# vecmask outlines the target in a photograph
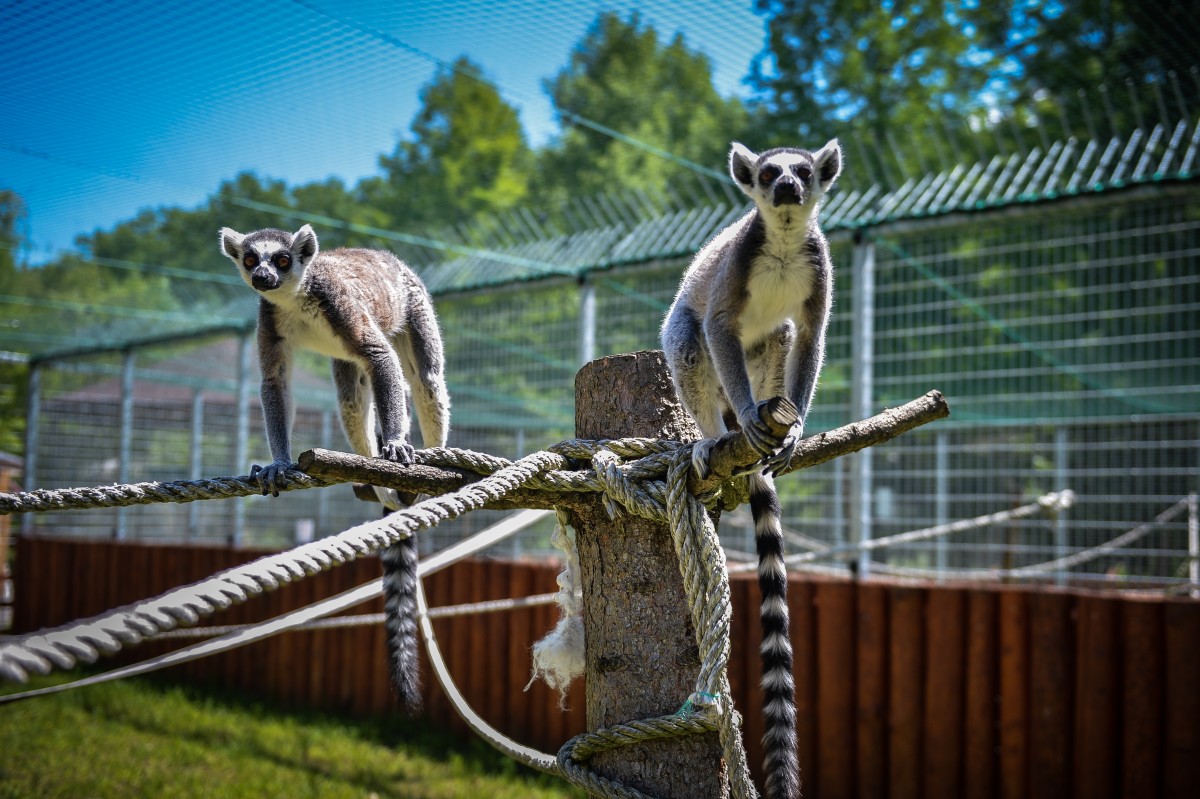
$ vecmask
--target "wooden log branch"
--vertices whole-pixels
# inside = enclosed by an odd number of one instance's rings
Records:
[[[923,396],[898,407],[889,409],[863,420],[803,439],[798,445],[784,473],[810,467],[890,440],[904,433],[935,420],[947,417],[950,413],[948,404],[940,391],[932,390]]]
[[[949,415],[949,408],[941,392],[934,390],[919,398],[866,419],[803,439],[797,446],[785,473],[813,466],[890,440],[913,429]],[[394,488],[403,492],[441,495],[481,479],[484,475],[463,469],[447,469],[423,465],[403,466],[380,459],[321,449],[312,449],[300,454],[299,467],[308,474]],[[703,480],[694,477],[688,487],[695,492],[710,490],[732,474],[755,463],[760,457],[739,431],[724,435],[713,448],[710,461],[711,475]],[[487,509],[506,510],[525,508],[552,509],[556,507],[575,507],[582,499],[579,493],[522,489],[497,502],[486,505]],[[795,408],[787,399],[777,398],[763,405],[762,418],[777,435],[782,436],[795,419]],[[374,500],[373,492],[367,491],[362,498]]]

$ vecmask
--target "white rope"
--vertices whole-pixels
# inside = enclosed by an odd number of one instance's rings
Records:
[[[885,548],[976,529],[1015,519],[1025,518],[1040,512],[1056,512],[1070,507],[1074,504],[1075,494],[1069,490],[1045,494],[1032,503],[1013,509],[937,526],[857,543],[832,546],[820,551],[803,553],[787,557],[784,562],[790,567],[832,557]],[[730,566],[730,573],[750,571],[757,569],[756,563],[743,563]]]
[[[1017,568],[1012,570],[1015,575],[1066,570],[1080,564],[1103,556],[1123,547],[1142,537],[1158,526],[1175,517],[1187,507],[1187,499],[1186,497],[1151,520],[1103,544],[1072,555],[1043,563]]]
[[[355,606],[382,594],[382,580],[374,580],[363,585],[279,617],[225,634],[216,639],[193,645],[143,662],[67,683],[31,691],[0,696],[2,704],[144,674],[235,649],[305,625],[315,620]],[[543,510],[524,510],[510,515],[499,522],[419,563],[418,576],[427,576],[503,540],[551,512]],[[396,514],[384,518],[389,520]]]
[[[416,594],[419,622],[425,643],[428,657],[436,677],[455,710],[471,730],[511,758],[539,770],[561,776],[555,756],[520,744],[497,730],[489,724],[472,709],[457,687],[446,665],[430,620],[423,584],[418,579]]]
[[[431,608],[428,614],[431,619],[436,619],[495,613],[519,609],[556,604],[558,593],[546,593],[525,597],[491,600]],[[378,625],[383,623],[386,617],[384,613],[369,613],[318,619],[292,629],[296,632],[316,631]],[[234,625],[215,625],[166,631],[155,636],[154,640],[201,638],[210,638],[249,628],[248,624]]]
[[[974,581],[987,581],[1041,577],[1047,574],[1072,568],[1086,562],[1114,553],[1179,515],[1188,505],[1189,500],[1185,497],[1150,520],[1108,541],[1069,556],[1013,569],[971,569],[944,571],[877,564],[879,570],[899,575],[923,578],[934,575],[947,576]]]

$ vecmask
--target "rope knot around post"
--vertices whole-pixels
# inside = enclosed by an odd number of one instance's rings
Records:
[[[587,761],[600,752],[652,740],[717,732],[729,774],[731,791],[735,799],[750,799],[757,795],[751,780],[740,730],[740,716],[732,706],[727,670],[730,650],[731,602],[725,558],[712,519],[703,503],[688,490],[693,444],[678,444],[661,459],[666,468],[665,481],[659,483],[666,491],[653,491],[648,487],[658,481],[633,481],[623,471],[618,454],[610,449],[598,449],[591,460],[605,495],[604,508],[613,518],[616,503],[647,518],[667,521],[675,547],[701,659],[694,690],[675,714],[627,722],[576,736],[561,748],[556,761],[565,776],[572,782],[602,796],[647,799],[644,793],[600,776],[588,768]]]

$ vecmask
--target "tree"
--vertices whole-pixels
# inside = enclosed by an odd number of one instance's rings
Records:
[[[0,294],[10,294],[16,281],[17,255],[22,240],[20,226],[26,215],[24,201],[18,194],[10,190],[4,189],[0,191]]]
[[[24,363],[11,362],[5,359],[0,361],[0,450],[18,453],[23,452],[23,439],[25,427],[25,402],[27,379],[27,369]],[[23,199],[15,192],[5,189],[0,191],[0,294],[8,295],[14,293],[17,282],[17,254],[23,240],[20,227],[26,213]],[[8,326],[18,319],[9,319],[5,313],[0,319],[0,325]]]
[[[1004,56],[1013,64],[1012,100],[1037,108],[1056,137],[1061,136],[1063,123],[1076,132],[1095,126],[1092,135],[1104,136],[1131,131],[1135,126],[1148,128],[1160,121],[1170,125],[1194,111],[1200,91],[1194,70],[1200,62],[1192,42],[1200,31],[1200,5],[1194,0],[1168,0],[1150,5],[1132,0],[1072,0],[1063,4],[1013,4]]]
[[[1200,96],[1195,48],[1187,45],[1200,31],[1196,0],[1174,0],[1152,5],[1126,0],[1069,0],[1059,3],[979,3],[967,0],[922,4],[896,0],[879,4],[858,0],[757,0],[756,9],[768,18],[769,42],[751,77],[773,122],[791,134],[820,141],[831,134],[859,133],[873,152],[864,155],[883,167],[884,177],[945,166],[945,139],[959,140],[967,120],[977,132],[962,158],[1027,148],[1021,129],[1040,145],[1072,136],[1104,137],[1164,121],[1169,125],[1193,111]]]
[[[750,127],[750,114],[739,100],[721,98],[712,84],[712,64],[705,55],[688,49],[682,34],[663,45],[654,29],[643,25],[636,13],[624,20],[614,13],[601,14],[572,53],[568,65],[544,86],[565,129],[560,139],[541,154],[539,173],[544,190],[558,195],[558,200],[634,188],[662,191],[689,171],[683,160],[722,174],[730,140],[743,137]],[[616,133],[597,130],[597,125]]]
[[[433,81],[421,91],[422,107],[411,124],[412,138],[399,142],[393,154],[380,157],[383,177],[365,180],[361,186],[364,201],[381,209],[394,229],[429,234],[429,229],[456,224],[513,207],[526,197],[533,162],[516,110],[501,98],[496,88],[484,78],[481,69],[464,57],[437,73]]]
[[[881,4],[867,0],[757,0],[756,9],[768,18],[768,48],[752,69],[751,82],[763,95],[763,103],[779,135],[815,147],[834,135],[860,133],[878,154],[891,149],[889,138],[907,148],[902,154],[888,153],[889,168],[936,163],[942,134],[950,127],[960,126],[985,92],[991,90],[997,60],[994,51],[1004,31],[1004,14],[995,4],[968,2],[912,3],[901,0]]]

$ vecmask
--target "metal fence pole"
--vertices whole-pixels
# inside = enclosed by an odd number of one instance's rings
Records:
[[[29,366],[24,466],[23,471],[24,490],[31,490],[38,488],[37,465],[37,456],[39,443],[42,365],[37,362]],[[35,514],[22,514],[20,531],[22,536],[30,536],[33,532]]]
[[[321,538],[333,532],[327,528],[329,496],[329,489],[316,489],[316,535]],[[332,449],[332,412],[328,410],[322,410],[320,418],[320,446],[326,449]]]
[[[246,334],[239,337],[236,397],[236,425],[234,455],[235,471],[247,469],[249,426],[249,408],[250,336]],[[232,530],[230,536],[231,546],[240,546],[243,542],[245,519],[245,498],[234,499]]]
[[[595,358],[596,310],[595,285],[586,276],[580,279],[580,364],[587,364]]]
[[[1188,544],[1189,566],[1189,581],[1191,585],[1191,594],[1193,598],[1200,598],[1200,510],[1197,493],[1193,492],[1188,496]]]
[[[203,429],[204,395],[202,390],[197,389],[193,392],[191,414],[191,442],[189,478],[194,481],[202,479],[203,459]],[[199,536],[200,507],[202,503],[193,502],[188,505],[188,523],[187,536],[188,540],[193,540]]]
[[[135,351],[131,349],[124,352],[121,382],[118,473],[118,484],[129,484],[131,480],[132,434],[134,399],[134,372],[136,360]],[[128,536],[128,508],[120,507],[117,512],[115,536],[116,540],[125,540]]]
[[[1055,490],[1061,491],[1068,488],[1069,452],[1067,428],[1058,426],[1055,431],[1054,448]],[[1055,559],[1061,559],[1066,557],[1068,553],[1068,533],[1066,516],[1067,510],[1060,509],[1054,514],[1053,527],[1054,531]],[[1066,574],[1060,571],[1054,578],[1057,585],[1066,585]]]
[[[946,433],[938,433],[935,439],[935,524],[939,526],[947,524],[949,520],[948,473],[948,442]],[[938,536],[936,540],[936,569],[939,581],[945,581],[948,565],[948,542],[946,536]]]
[[[851,418],[861,419],[872,415],[873,398],[875,267],[875,243],[860,231],[855,236],[852,259],[852,311]],[[867,448],[851,456],[850,540],[865,543],[872,538],[872,456],[871,449]],[[864,549],[858,558],[858,571],[860,578],[870,576],[871,553]]]
[[[838,545],[846,544],[847,524],[845,507],[846,495],[845,465],[836,460],[833,465],[833,503],[831,524],[833,541]]]

